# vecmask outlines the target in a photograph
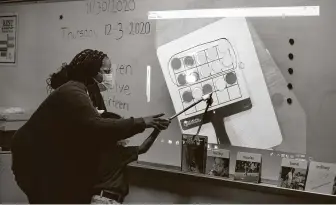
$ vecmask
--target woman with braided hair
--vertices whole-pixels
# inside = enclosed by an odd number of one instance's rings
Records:
[[[55,90],[45,99],[24,126],[15,133],[12,144],[12,169],[17,183],[28,197],[30,203],[36,203],[45,204],[56,203],[60,204],[67,203],[85,204],[90,203],[100,158],[100,150],[107,144],[112,144],[142,132],[147,128],[153,128],[161,131],[168,127],[169,121],[161,118],[163,114],[141,118],[117,119],[103,118],[94,106],[88,94],[88,88],[96,83],[101,83],[103,79],[101,72],[104,59],[108,57],[103,52],[87,49],[76,55],[68,65],[64,65],[59,72],[52,75],[49,81],[49,86]]]

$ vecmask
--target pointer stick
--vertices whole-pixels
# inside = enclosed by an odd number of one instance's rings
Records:
[[[181,114],[185,112],[191,108],[195,106],[204,100],[202,99],[201,99],[196,102],[190,105],[186,108],[178,113],[177,113],[171,117],[169,118],[169,122],[170,121],[175,118]]]
[[[170,121],[175,118],[181,114],[185,112],[191,108],[195,106],[200,103],[200,102],[205,101],[212,97],[212,93],[214,92],[209,93],[211,94],[204,95],[201,99],[190,105],[189,106],[178,113],[177,113],[171,117],[169,118],[169,122]]]

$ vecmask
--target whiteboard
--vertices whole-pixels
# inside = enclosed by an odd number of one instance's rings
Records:
[[[333,106],[336,102],[335,93],[336,88],[333,50],[335,46],[333,20],[335,16],[333,9],[336,5],[333,0],[306,0],[300,1],[288,0],[280,1],[261,0],[251,1],[245,0],[209,1],[194,0],[172,1],[142,0],[124,0],[115,7],[111,6],[119,0],[101,1],[96,0],[96,9],[90,10],[90,1],[81,1],[52,3],[20,4],[9,6],[1,6],[0,12],[19,14],[17,48],[17,66],[0,66],[0,106],[16,106],[35,110],[47,95],[45,81],[49,74],[55,71],[64,62],[69,62],[73,56],[83,49],[90,48],[101,50],[107,53],[115,67],[117,67],[116,88],[104,94],[109,110],[127,117],[132,116],[138,117],[162,112],[171,117],[175,112],[157,56],[157,47],[215,21],[214,19],[205,20],[197,24],[187,21],[180,21],[173,26],[180,29],[181,33],[169,33],[169,38],[157,40],[157,29],[164,29],[161,23],[147,20],[147,11],[160,10],[206,8],[226,8],[237,7],[317,5],[321,6],[321,17],[285,18],[251,18],[247,20],[255,46],[283,138],[282,144],[272,149],[288,152],[303,152],[319,161],[336,162],[333,145],[334,121],[336,115]],[[140,157],[141,161],[180,166],[180,148],[181,131],[177,121],[173,121],[168,130],[162,133],[148,153]],[[150,102],[147,102],[146,87],[148,65],[152,67],[151,78]],[[149,130],[132,139],[132,144],[139,144],[151,132]],[[247,150],[263,153],[263,162],[273,163],[269,151]],[[294,90],[287,90],[287,83],[293,83]],[[293,61],[288,59],[288,53],[294,53],[295,57]],[[295,39],[295,43],[292,47],[287,41],[291,38]],[[294,75],[288,75],[288,68],[294,68]],[[288,106],[286,98],[291,98],[293,103]],[[242,148],[232,148],[234,154],[238,150],[246,150]],[[110,7],[106,7],[104,2],[110,2]],[[270,173],[277,169],[274,161],[274,168]],[[304,146],[296,145],[297,141]]]

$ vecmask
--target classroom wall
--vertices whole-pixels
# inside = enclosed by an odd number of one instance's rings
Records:
[[[128,65],[132,65],[133,73],[128,75],[118,76],[121,85],[126,84],[131,87],[132,95],[111,93],[110,97],[116,96],[122,101],[129,102],[130,110],[117,110],[112,106],[108,106],[110,110],[125,116],[141,116],[161,112],[165,112],[169,116],[175,113],[156,55],[155,45],[156,33],[155,22],[151,21],[152,31],[150,35],[125,35],[122,40],[116,41],[114,36],[102,36],[98,38],[69,39],[63,35],[64,27],[75,29],[91,28],[104,33],[104,27],[108,22],[117,27],[119,21],[126,25],[130,22],[148,21],[146,12],[153,10],[183,9],[224,7],[320,5],[322,14],[318,17],[286,18],[261,18],[249,19],[265,46],[272,56],[284,79],[283,85],[286,93],[283,97],[283,110],[279,110],[278,118],[285,113],[292,113],[294,106],[300,104],[303,110],[305,126],[300,128],[306,136],[303,142],[307,155],[319,161],[335,162],[333,127],[335,119],[334,109],[335,97],[335,82],[332,78],[335,74],[333,52],[335,45],[334,37],[336,33],[336,29],[332,26],[335,13],[332,9],[336,6],[335,1],[331,0],[269,1],[262,0],[250,1],[244,0],[234,1],[230,0],[212,1],[163,1],[143,0],[137,2],[138,7],[134,12],[113,14],[86,15],[85,1],[53,3],[17,4],[10,6],[1,6],[0,12],[14,12],[19,14],[18,43],[18,63],[14,66],[0,66],[0,107],[17,106],[35,110],[47,95],[45,79],[64,62],[69,62],[74,55],[81,49],[90,47],[105,50],[111,57],[113,63]],[[140,160],[158,163],[162,163],[176,166],[180,164],[180,145],[168,144],[170,139],[173,143],[181,139],[181,132],[177,121],[173,121],[169,129],[161,134],[158,141],[146,155],[142,156]],[[299,127],[290,125],[296,123],[286,115],[280,121],[280,128],[290,127],[290,131],[283,129],[284,139],[295,138],[295,130]],[[146,65],[152,65],[152,76],[151,101],[147,104],[146,95]],[[286,105],[286,97],[297,98],[293,106]],[[292,83],[295,88],[291,91],[286,90],[286,83]],[[147,132],[134,141],[139,144],[149,132]],[[289,52],[294,53],[295,57],[294,61],[290,61],[287,56]],[[290,46],[288,42],[289,37],[296,40],[295,46]],[[294,68],[294,74],[290,76],[286,70],[290,67]],[[291,146],[288,140],[287,152]],[[64,15],[64,19],[60,20],[59,15]],[[295,148],[289,151],[296,152]]]
[[[294,93],[299,99],[307,115],[307,149],[309,154],[322,161],[335,162],[334,146],[336,142],[333,137],[334,133],[335,112],[334,105],[336,103],[335,90],[334,48],[336,44],[334,38],[336,30],[333,24],[335,17],[334,9],[336,5],[334,0],[323,0],[317,1],[309,0],[287,1],[227,1],[226,7],[237,6],[248,6],[263,5],[268,6],[301,5],[321,5],[321,17],[309,20],[313,22],[314,28],[301,32],[293,29],[298,25],[294,23],[288,24],[287,29],[277,30],[276,25],[268,25],[269,29],[265,29],[267,20],[254,21],[257,30],[273,57],[287,81],[294,84]],[[58,51],[53,52],[53,64],[45,57],[44,50],[50,49],[47,45],[52,45],[52,41],[58,37],[59,33],[52,33],[51,37],[44,34],[50,32],[43,16],[52,11],[51,7],[44,11],[46,6],[42,4],[33,5],[0,6],[0,12],[19,12],[18,64],[14,66],[0,66],[0,106],[18,106],[28,109],[35,109],[43,100],[47,96],[45,80],[51,72],[55,71],[57,65],[70,60],[62,58],[62,49],[50,48]],[[168,202],[175,202],[234,203],[262,202],[269,203],[275,202],[279,203],[294,202],[298,203],[296,198],[254,192],[222,187],[213,187],[207,184],[187,182],[181,187],[181,181],[171,178],[165,180],[150,175],[154,179],[147,182],[133,180],[131,193],[126,202],[160,202],[161,197]],[[18,190],[14,185],[9,170],[9,158],[5,157],[6,166],[1,166],[2,172],[1,178],[0,199],[4,201],[25,202],[22,195],[17,196]],[[195,3],[186,0],[181,5],[170,3],[173,1],[163,1],[154,5],[142,8],[142,13],[136,13],[134,18],[143,18],[144,9],[179,9],[189,4],[191,8],[203,8],[212,6],[202,2]],[[163,85],[163,77],[159,89],[153,89],[153,95],[163,105],[169,114],[173,114],[173,108],[169,98],[167,89]],[[179,148],[157,146],[151,153],[152,157],[157,153],[163,150],[167,151],[172,150],[173,158],[179,155]],[[178,164],[179,160],[170,159],[166,155],[160,157],[157,161],[169,162],[171,164]],[[289,37],[295,37],[298,46],[290,48],[287,42]],[[289,49],[296,54],[295,62],[289,62],[287,56]],[[291,77],[287,72],[287,67],[295,67],[295,74]],[[201,190],[207,190],[207,196],[198,197],[203,194],[196,190],[202,186]],[[304,25],[310,23],[305,18],[297,21]],[[149,112],[152,107],[150,106],[140,112]],[[145,88],[140,86],[139,91],[143,92]],[[59,13],[54,12],[54,17],[58,17]],[[157,69],[155,75],[162,74]],[[174,129],[178,129],[177,124],[173,124]],[[165,97],[158,96],[162,92]],[[132,41],[127,46],[132,46]],[[6,179],[10,182],[3,183]],[[156,61],[153,65],[159,65]],[[155,112],[161,109],[155,108]],[[193,187],[190,191],[187,187]],[[141,100],[146,98],[142,95]],[[50,41],[49,43],[41,44]]]

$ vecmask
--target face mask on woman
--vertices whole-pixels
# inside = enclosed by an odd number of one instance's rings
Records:
[[[114,78],[113,74],[111,70],[111,64],[109,60],[107,59],[105,60],[104,60],[102,68],[101,67],[100,71],[96,77],[94,78],[101,92],[105,91],[112,88],[114,82]]]
[[[109,74],[106,73],[104,74],[103,75],[103,82],[102,83],[106,85],[111,86],[113,85],[113,74],[111,73],[107,73]]]
[[[98,86],[101,92],[105,91],[112,88],[113,82],[113,75],[112,73],[108,74],[103,74],[99,73],[95,78],[94,76],[94,79]]]

